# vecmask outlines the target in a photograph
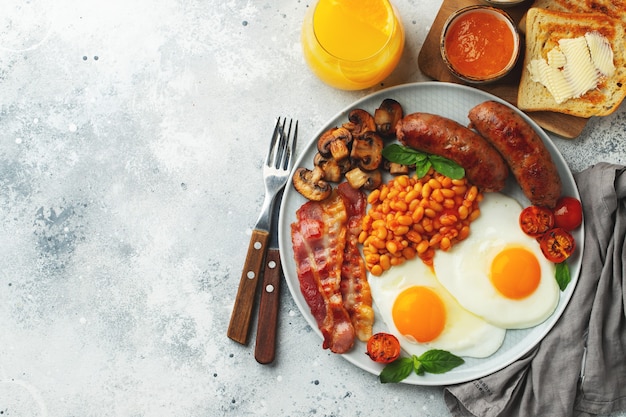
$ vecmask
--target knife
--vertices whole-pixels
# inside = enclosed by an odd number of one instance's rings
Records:
[[[280,298],[280,287],[282,276],[282,270],[280,258],[278,236],[278,222],[280,203],[282,199],[282,192],[276,198],[276,203],[274,206],[272,214],[272,224],[274,225],[271,229],[268,249],[266,254],[263,275],[262,289],[260,298],[255,350],[255,359],[261,364],[269,364],[275,359],[276,334],[278,321],[278,310]]]

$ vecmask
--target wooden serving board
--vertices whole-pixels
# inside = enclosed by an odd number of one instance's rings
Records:
[[[464,84],[468,84],[453,75],[446,66],[440,54],[440,35],[446,20],[450,14],[459,9],[467,6],[484,3],[478,0],[444,0],[440,9],[426,38],[418,57],[418,65],[424,74],[436,80]],[[579,136],[589,119],[554,112],[538,111],[540,112],[526,112],[535,122],[545,129],[564,138],[573,139]],[[495,95],[514,105],[517,103],[517,95],[523,62],[523,56],[524,46],[522,41],[522,53],[513,71],[501,80],[488,84],[470,84],[475,87]],[[504,9],[518,25],[529,7],[528,0],[520,5]]]

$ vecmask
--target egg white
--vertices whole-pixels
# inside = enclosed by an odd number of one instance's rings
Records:
[[[456,299],[464,308],[481,317],[493,325],[508,329],[518,329],[531,327],[541,323],[553,313],[559,301],[559,288],[554,276],[555,272],[554,264],[545,259],[536,240],[524,234],[519,225],[519,215],[522,208],[516,200],[499,193],[485,193],[484,198],[480,205],[481,215],[471,224],[469,237],[446,252],[438,251],[434,259],[434,268],[439,281]],[[533,253],[540,265],[541,277],[538,288],[530,295],[522,299],[516,300],[506,298],[492,285],[489,275],[492,261],[496,255],[508,246],[516,246],[525,248]]]
[[[394,266],[379,277],[371,276],[369,282],[374,302],[383,320],[388,328],[388,332],[393,334],[399,339],[401,346],[407,353],[419,355],[430,349],[443,349],[456,355],[483,358],[489,356],[498,350],[503,342],[506,331],[490,324],[462,308],[437,280],[431,268],[427,267],[421,260],[415,259],[398,266]],[[426,343],[419,343],[410,336],[405,336],[400,333],[394,323],[392,313],[392,307],[398,295],[404,290],[413,286],[426,286],[437,293],[445,305],[446,311],[446,324],[441,334],[435,339]]]

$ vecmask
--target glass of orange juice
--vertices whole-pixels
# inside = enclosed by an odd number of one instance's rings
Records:
[[[356,90],[368,88],[380,82],[390,75],[399,62],[404,46],[405,39],[404,28],[390,0],[318,0],[317,4],[311,8],[305,17],[302,29],[302,43],[304,56],[311,70],[323,81],[329,85],[344,90]]]

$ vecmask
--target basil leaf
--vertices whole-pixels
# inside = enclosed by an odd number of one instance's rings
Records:
[[[396,383],[402,381],[410,375],[414,368],[413,359],[409,358],[400,358],[396,360],[385,366],[379,376],[381,383]]]
[[[415,355],[412,356],[413,362],[414,370],[417,375],[420,376],[424,375],[425,374],[425,370],[423,365],[420,361],[418,357]]]
[[[429,159],[432,164],[434,169],[441,174],[454,179],[461,179],[465,176],[465,172],[464,168],[452,161],[446,158],[441,157],[436,155],[430,155]]]
[[[465,360],[445,350],[432,349],[419,356],[418,359],[422,366],[425,372],[436,374],[444,373],[463,364]]]
[[[410,165],[414,164],[418,160],[418,156],[421,156],[419,152],[410,148],[406,147],[396,144],[391,144],[386,147],[382,150],[382,154],[385,158],[391,162],[398,163],[404,165]],[[425,159],[424,157],[419,159]]]
[[[462,179],[465,175],[465,171],[461,166],[450,160],[441,156],[424,153],[412,148],[393,143],[387,146],[382,150],[382,154],[388,161],[404,165],[415,165],[417,178],[421,178],[426,175],[431,167],[436,171],[443,175],[447,176],[453,179]]]
[[[413,355],[410,358],[402,357],[384,367],[379,376],[381,383],[396,383],[401,381],[408,377],[413,371],[420,376],[424,375],[426,372],[436,374],[444,373],[464,363],[463,359],[445,350],[432,349],[419,356]]]
[[[570,282],[571,280],[570,270],[566,261],[556,264],[555,277],[561,291],[564,291]]]
[[[431,163],[428,159],[422,162],[423,163],[416,164],[416,175],[418,179],[423,177],[427,174],[431,167]]]

